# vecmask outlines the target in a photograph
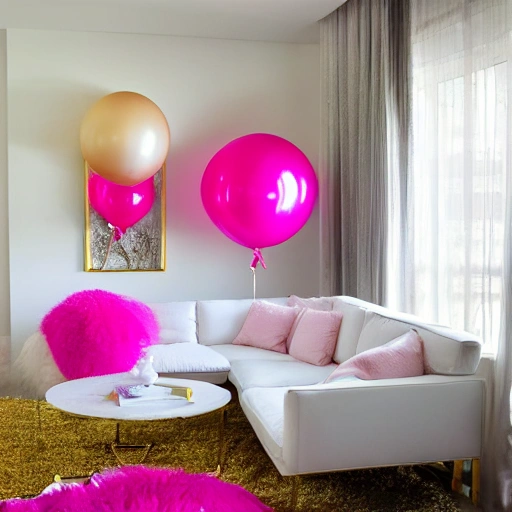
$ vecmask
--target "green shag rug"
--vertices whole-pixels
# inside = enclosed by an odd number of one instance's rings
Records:
[[[0,499],[37,495],[51,482],[56,474],[66,477],[89,474],[119,464],[109,445],[115,439],[116,421],[79,418],[57,410],[43,401],[20,399],[0,398]],[[459,507],[440,481],[411,467],[398,467],[353,471],[301,477],[296,511],[348,512],[409,511],[458,511]],[[171,420],[121,422],[120,427],[121,442],[129,444],[154,443],[144,464],[152,466],[169,467],[181,467],[190,472],[214,472],[217,464],[219,412],[196,418]],[[241,485],[277,511],[289,512],[292,479],[280,476],[254,434],[239,405],[231,403],[227,409],[227,420],[224,436],[225,440],[224,463],[221,479]],[[137,464],[140,460],[140,452],[124,450],[121,455],[125,464]]]

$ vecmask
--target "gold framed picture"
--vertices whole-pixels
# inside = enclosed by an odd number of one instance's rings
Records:
[[[86,161],[84,167],[85,185],[84,189],[85,202],[85,272],[96,272],[164,271],[166,262],[165,189],[165,165],[150,179],[133,187],[128,187],[114,184],[105,180],[91,170]]]

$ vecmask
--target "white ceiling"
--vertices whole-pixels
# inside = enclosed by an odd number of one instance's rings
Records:
[[[318,42],[319,30],[316,22],[339,7],[347,0],[0,0],[0,28],[18,28],[159,34],[249,40],[310,43]]]

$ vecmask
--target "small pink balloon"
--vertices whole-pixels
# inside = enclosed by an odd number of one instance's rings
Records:
[[[155,197],[154,176],[134,186],[125,186],[116,184],[106,180],[96,173],[91,172],[88,181],[88,195],[90,203],[94,210],[113,226],[119,229],[122,233],[142,219],[151,210]]]
[[[289,141],[274,135],[262,133],[255,133],[235,139],[219,150],[209,162],[202,177],[201,194],[203,205],[212,222],[227,236],[239,244],[254,249],[272,246],[282,243],[297,233],[307,221],[313,209],[318,194],[318,183],[313,167],[302,151]]]

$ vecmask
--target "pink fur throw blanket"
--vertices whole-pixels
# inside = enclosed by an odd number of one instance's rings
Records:
[[[72,294],[50,311],[44,318],[41,324],[41,329],[56,364],[63,376],[68,379],[74,379],[129,371],[141,357],[143,349],[156,342],[159,335],[159,327],[155,316],[149,307],[136,300],[103,290],[86,290]]]
[[[273,510],[260,502],[258,498],[239,486],[221,481],[212,476],[204,474],[189,474],[181,470],[173,470],[140,466],[126,466],[93,475],[88,483],[60,484],[53,484],[40,495],[31,499],[12,499],[0,503],[0,512],[47,512],[51,511],[66,512],[241,512],[269,512]]]

